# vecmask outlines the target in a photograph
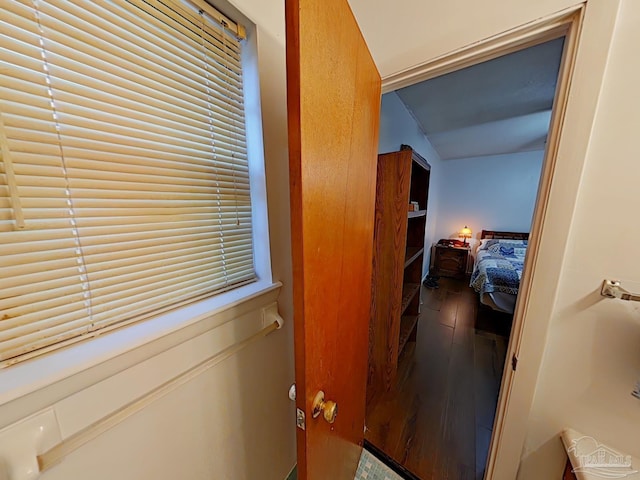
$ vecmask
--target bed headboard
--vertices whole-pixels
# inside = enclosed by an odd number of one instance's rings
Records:
[[[529,236],[529,232],[507,232],[501,231],[481,230],[481,239],[505,239],[524,240],[528,240]]]

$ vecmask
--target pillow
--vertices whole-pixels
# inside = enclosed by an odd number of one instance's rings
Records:
[[[487,249],[491,246],[497,244],[510,244],[517,245],[520,247],[524,246],[526,247],[528,243],[528,240],[505,239],[484,239],[482,241],[484,246],[483,249]]]
[[[515,241],[518,243],[504,242],[497,242],[492,244],[487,247],[487,249],[490,253],[502,255],[509,255],[524,256],[526,253],[526,241]]]
[[[477,250],[478,251],[487,249],[487,243],[492,240],[488,239],[481,239],[478,245]]]

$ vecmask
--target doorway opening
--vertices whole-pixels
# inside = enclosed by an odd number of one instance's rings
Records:
[[[381,135],[381,153],[392,149],[384,142],[408,143],[432,165],[426,220],[423,275],[427,276],[421,290],[420,311],[416,327],[399,353],[390,383],[370,379],[367,393],[366,446],[409,478],[429,479],[450,478],[485,478],[487,460],[491,458],[495,421],[500,393],[508,389],[509,373],[516,368],[518,343],[522,328],[522,306],[526,301],[526,278],[532,274],[536,238],[546,203],[546,193],[553,169],[553,152],[569,70],[567,53],[572,45],[566,30],[555,29],[490,58],[440,71],[436,67],[428,80],[404,86],[383,98],[381,126],[392,126]],[[407,126],[394,116],[404,111],[424,137],[422,141],[407,140]],[[378,341],[372,328],[371,343]],[[374,291],[373,296],[386,294]]]

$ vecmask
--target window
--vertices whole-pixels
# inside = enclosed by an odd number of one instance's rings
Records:
[[[212,16],[181,0],[127,0],[92,2],[25,0],[3,3],[0,30],[0,365],[4,366],[254,281],[251,196],[245,128],[242,59],[243,29],[219,15]]]

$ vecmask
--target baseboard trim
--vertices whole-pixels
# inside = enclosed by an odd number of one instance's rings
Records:
[[[285,480],[297,480],[298,476],[297,475],[297,464],[294,464],[293,468],[292,469],[287,476]]]

